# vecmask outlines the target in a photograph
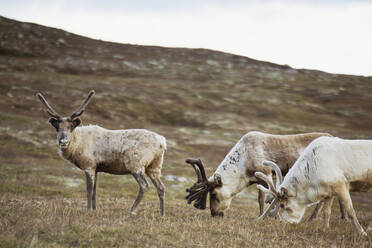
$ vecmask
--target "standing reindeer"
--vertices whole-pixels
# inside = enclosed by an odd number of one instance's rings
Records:
[[[91,90],[86,98],[78,109],[69,117],[62,117],[50,106],[41,93],[37,93],[37,96],[46,108],[46,111],[51,117],[48,122],[57,130],[57,139],[60,156],[69,161],[85,172],[87,188],[87,210],[96,209],[96,191],[98,172],[102,172],[119,175],[132,174],[139,185],[139,192],[137,197],[130,210],[130,214],[135,214],[136,208],[142,199],[144,194],[148,188],[148,184],[145,177],[145,173],[150,178],[157,190],[160,202],[160,211],[162,216],[164,216],[164,200],[165,188],[160,178],[164,155],[166,148],[166,139],[162,136],[150,131],[144,129],[110,130],[94,125],[84,126],[78,126],[82,123],[80,118],[95,92]]]
[[[275,135],[258,132],[249,132],[242,137],[226,156],[220,164],[213,175],[207,180],[203,165],[201,161],[197,159],[187,159],[186,162],[190,164],[194,169],[198,178],[197,182],[191,187],[187,189],[188,195],[186,198],[189,204],[195,201],[194,207],[200,209],[205,209],[208,192],[210,195],[210,210],[212,216],[223,216],[225,210],[229,208],[232,199],[237,194],[247,187],[253,184],[265,184],[265,182],[259,178],[255,177],[254,172],[261,172],[271,178],[272,172],[272,168],[261,163],[265,160],[272,160],[278,163],[283,174],[286,174],[291,166],[297,159],[309,143],[320,136],[331,136],[326,133],[311,133],[292,135]],[[258,198],[260,213],[261,215],[263,212],[265,196],[263,191],[259,191]]]
[[[264,164],[273,168],[279,176],[276,185],[273,184],[271,178],[260,172],[255,173],[256,177],[260,178],[267,183],[268,189],[261,185],[256,186],[260,189],[273,196],[274,200],[261,217],[264,217],[272,209],[279,212],[280,216],[286,221],[293,223],[297,223],[301,221],[307,207],[324,200],[324,207],[327,212],[326,225],[329,228],[329,219],[333,197],[336,195],[342,202],[358,233],[362,235],[367,235],[358,221],[352,202],[349,191],[365,191],[372,187],[372,140],[349,140],[332,137],[320,137],[312,142],[301,155],[283,179],[279,166],[274,163],[266,160]],[[372,221],[367,229],[371,228]]]

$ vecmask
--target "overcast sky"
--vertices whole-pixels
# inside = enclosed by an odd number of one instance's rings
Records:
[[[61,28],[74,33],[103,40],[144,45],[156,45],[172,47],[207,48],[242,55],[255,59],[290,65],[295,68],[317,69],[329,72],[372,76],[372,1],[364,0],[286,0],[282,1],[266,0],[249,1],[197,0],[178,1],[174,0],[151,1],[137,0],[106,1],[90,0],[0,0],[0,15],[22,21],[33,22],[44,25]]]

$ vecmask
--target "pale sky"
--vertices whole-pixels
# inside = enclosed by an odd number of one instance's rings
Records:
[[[271,0],[237,1],[209,0],[189,0],[185,1],[167,0],[151,1],[137,0],[106,1],[90,0],[0,0],[0,15],[22,21],[32,22],[48,26],[60,28],[70,32],[102,40],[143,45],[156,45],[170,47],[204,48],[222,51],[280,64],[287,64],[295,68],[318,69],[326,72],[372,76],[372,0],[287,0],[279,1]]]

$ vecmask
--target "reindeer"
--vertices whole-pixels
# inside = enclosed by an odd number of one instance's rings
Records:
[[[362,235],[367,235],[358,221],[352,202],[349,191],[365,191],[372,187],[372,140],[348,140],[332,137],[320,137],[312,142],[304,151],[284,178],[281,174],[281,169],[276,163],[268,161],[264,161],[264,165],[272,167],[279,176],[275,187],[270,177],[260,172],[256,172],[255,176],[267,182],[268,188],[261,185],[256,186],[261,190],[273,196],[274,200],[262,215],[261,218],[265,217],[271,210],[278,211],[281,217],[287,222],[296,223],[300,222],[304,214],[307,207],[324,200],[324,207],[327,213],[326,226],[329,227],[329,219],[333,197],[336,195],[342,202],[358,233]],[[369,226],[371,229],[372,221]]]
[[[86,98],[78,109],[71,115],[67,117],[62,117],[50,106],[41,93],[37,93],[37,96],[45,107],[47,112],[50,116],[49,123],[56,129],[59,154],[62,158],[66,159],[85,172],[86,177],[87,205],[87,210],[96,209],[96,189],[98,176],[98,172],[103,172],[111,174],[120,175],[132,174],[139,186],[139,190],[138,195],[130,210],[130,214],[135,214],[136,208],[142,199],[149,186],[144,175],[145,173],[149,177],[156,188],[160,202],[160,211],[162,216],[164,216],[164,200],[165,188],[160,178],[164,155],[166,148],[166,139],[162,136],[150,131],[144,129],[110,130],[94,125],[84,126],[78,126],[82,123],[80,118],[95,92],[91,90]]]
[[[301,153],[312,140],[321,136],[330,136],[330,134],[324,133],[311,133],[292,135],[275,135],[258,132],[249,132],[242,137],[230,151],[217,168],[214,174],[207,180],[203,165],[200,159],[188,159],[185,161],[193,167],[197,176],[197,182],[191,187],[186,190],[189,194],[185,197],[190,205],[195,200],[194,207],[198,209],[205,209],[208,192],[210,195],[210,210],[212,216],[223,216],[226,209],[228,209],[233,198],[237,194],[247,187],[253,184],[266,184],[259,178],[255,177],[254,172],[261,172],[271,178],[273,168],[263,165],[262,161],[270,159],[278,163],[283,174],[286,174],[291,166],[297,159]],[[258,194],[258,201],[261,215],[263,213],[265,196],[264,192],[260,190]]]

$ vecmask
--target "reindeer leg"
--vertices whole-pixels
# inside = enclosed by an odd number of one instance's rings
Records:
[[[333,203],[334,197],[329,197],[324,200],[324,219],[326,227],[329,228],[329,225],[331,213],[331,208]]]
[[[354,225],[357,230],[358,234],[363,235],[367,235],[365,231],[364,231],[357,218],[355,211],[353,207],[352,202],[349,191],[345,184],[343,184],[338,190],[338,192],[336,192],[338,196],[345,208],[347,213],[351,219]]]
[[[259,206],[260,216],[263,214],[264,210],[265,203],[272,203],[270,202],[274,199],[270,196],[272,195],[266,195],[262,190],[258,189],[258,202]],[[256,172],[261,172],[266,175],[267,175],[271,183],[273,183],[272,172],[272,168],[268,166],[262,165],[258,165],[260,166],[257,166]],[[262,185],[266,187],[267,183],[263,180],[259,178],[257,178],[257,183]],[[271,201],[266,201],[269,199],[271,199]],[[274,216],[269,216],[272,217]]]
[[[339,203],[341,218],[340,216],[341,220],[345,220],[345,221],[349,219],[349,217],[346,212],[346,210],[341,200],[339,199],[338,198]]]
[[[91,210],[92,208],[93,189],[94,188],[93,186],[95,179],[95,172],[90,170],[86,171],[85,172],[86,177],[86,181],[87,199],[87,210]]]
[[[312,221],[317,218],[319,214],[323,208],[324,204],[324,201],[320,201],[317,205],[308,221]]]
[[[96,208],[96,189],[98,177],[98,175],[96,171],[95,173],[93,185],[93,189],[92,204],[93,210],[97,209]]]
[[[150,174],[147,174],[150,178],[154,186],[156,187],[160,203],[160,208],[161,216],[163,216],[165,215],[164,208],[164,203],[165,187],[160,178],[160,175],[158,174],[154,175],[149,173]]]
[[[264,205],[265,197],[265,193],[263,191],[259,190],[258,191],[258,201],[259,205],[260,217],[264,211]]]
[[[139,172],[141,173],[132,173],[133,176],[139,185],[139,190],[138,195],[130,210],[130,214],[136,215],[135,214],[135,212],[136,208],[142,199],[144,194],[148,189],[148,184],[146,180],[143,172]]]

